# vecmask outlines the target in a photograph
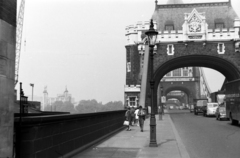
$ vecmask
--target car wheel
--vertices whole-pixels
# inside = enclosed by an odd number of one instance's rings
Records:
[[[239,122],[237,120],[233,120],[233,118],[231,124],[234,125],[238,125]]]
[[[233,125],[238,125],[239,121],[238,123],[238,120],[236,120],[232,119],[232,117],[230,113],[230,118],[232,126]]]

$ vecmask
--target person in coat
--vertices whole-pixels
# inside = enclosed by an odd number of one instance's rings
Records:
[[[145,110],[143,110],[142,106],[139,106],[139,110],[138,114],[139,118],[139,123],[141,131],[142,132],[143,132],[143,128],[145,119]]]

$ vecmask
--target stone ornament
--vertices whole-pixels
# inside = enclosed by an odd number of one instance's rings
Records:
[[[196,33],[197,32],[201,32],[201,21],[196,15],[195,13],[189,21],[189,32]]]
[[[206,38],[206,30],[208,27],[206,20],[205,13],[200,13],[194,8],[191,13],[185,13],[185,23],[183,25],[183,33],[187,34],[186,35],[186,39],[191,41],[192,40],[202,40]]]

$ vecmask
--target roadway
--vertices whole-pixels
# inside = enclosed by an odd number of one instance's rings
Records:
[[[240,158],[240,126],[234,126],[230,124],[230,121],[218,121],[213,117],[204,117],[200,114],[201,115],[195,115],[187,110],[169,110],[170,115],[177,131],[191,158]]]

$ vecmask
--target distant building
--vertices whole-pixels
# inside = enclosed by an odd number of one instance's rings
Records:
[[[43,112],[46,106],[50,106],[54,104],[54,102],[58,101],[67,102],[72,102],[70,103],[74,104],[74,100],[75,101],[71,94],[70,95],[67,89],[67,87],[65,90],[63,94],[58,94],[57,97],[49,97],[48,94],[47,87],[45,87],[43,93],[44,94],[42,102],[41,110],[43,110]]]
[[[56,101],[60,101],[64,102],[69,101],[67,102],[72,102],[72,97],[70,93],[69,95],[67,88],[66,88],[63,94],[58,94],[56,100]]]

